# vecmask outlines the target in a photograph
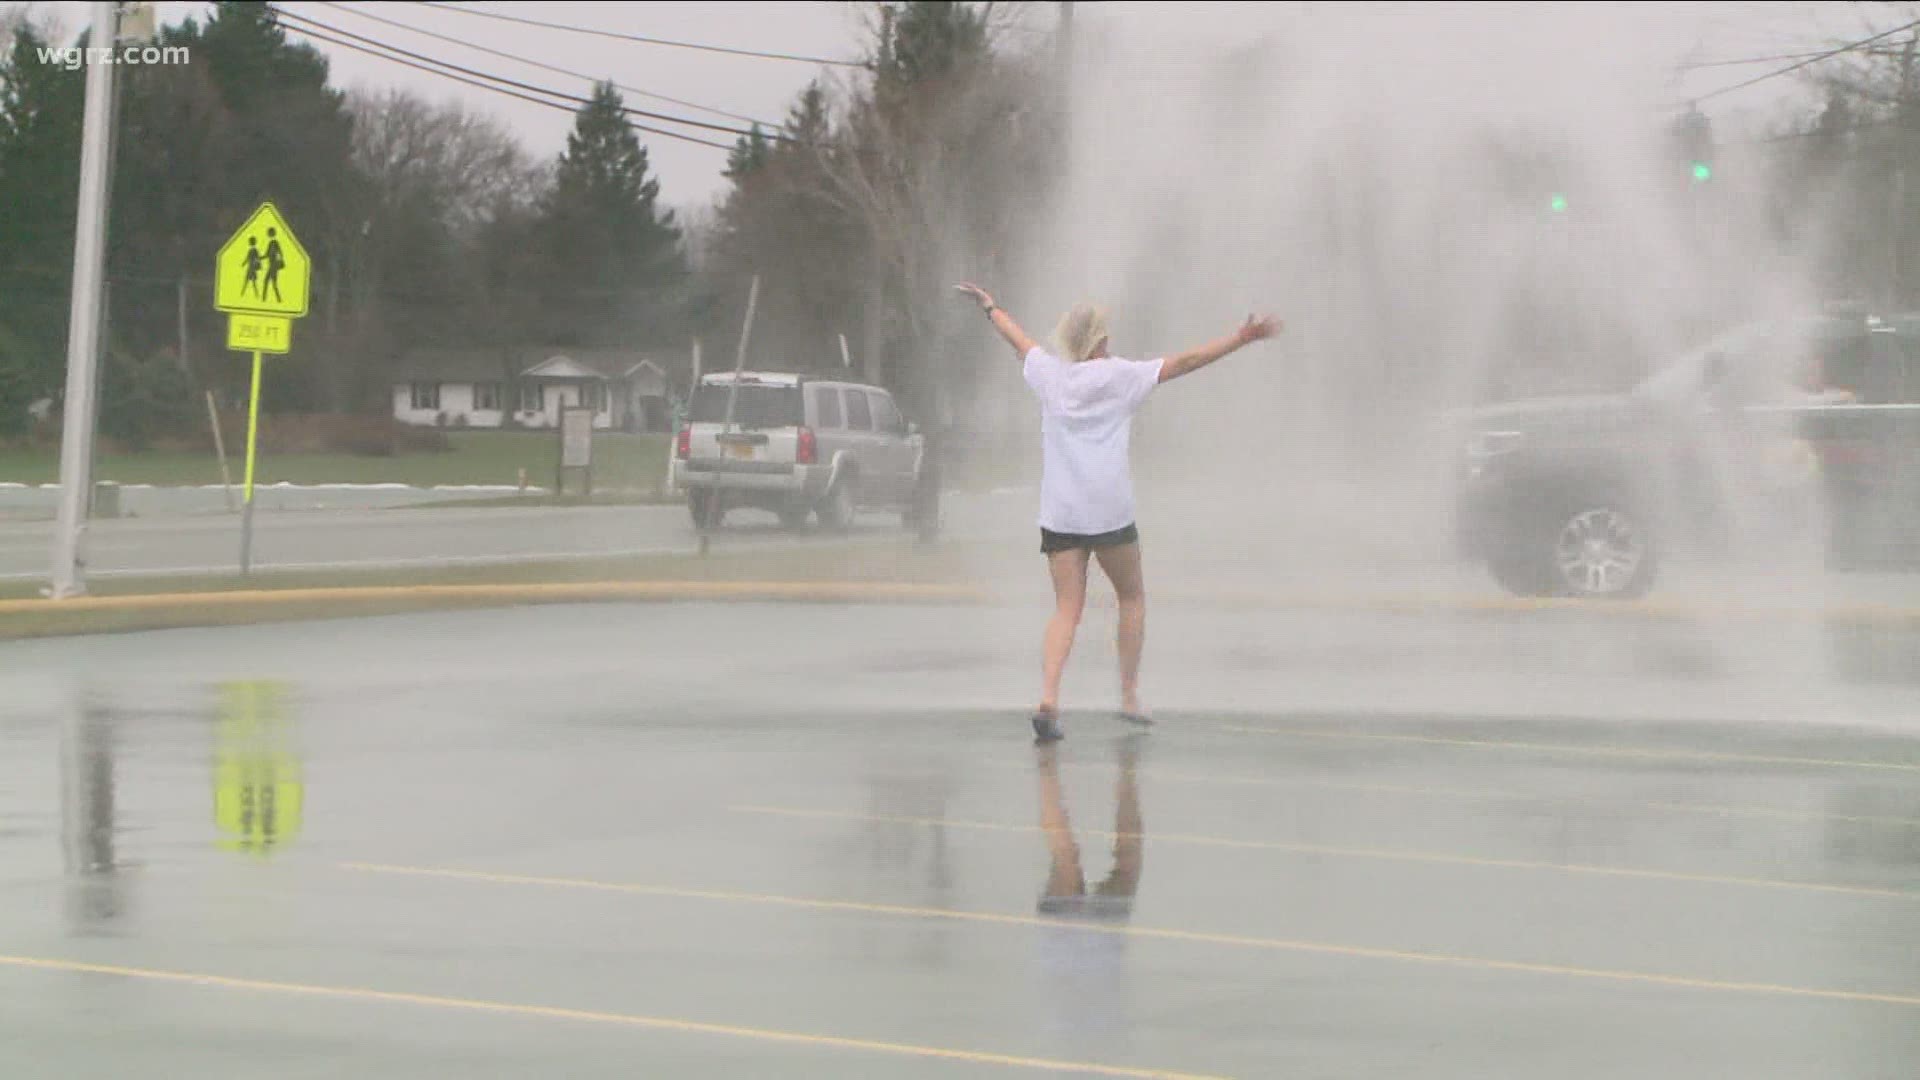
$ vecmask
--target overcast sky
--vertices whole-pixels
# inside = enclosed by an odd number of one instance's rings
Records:
[[[806,82],[834,69],[803,62],[726,55],[519,25],[423,3],[286,3],[286,11],[440,60],[573,94],[584,93],[586,81],[370,20],[373,15],[473,44],[745,116],[777,121]],[[746,49],[852,59],[864,50],[863,5],[836,0],[661,2],[645,3],[463,3],[462,7],[602,30]],[[1649,57],[1716,59],[1773,55],[1855,38],[1920,15],[1911,4],[1716,3],[1677,2],[1639,5],[1563,5],[1572,22],[1591,21],[1598,6],[1622,36],[1644,43]],[[336,86],[405,87],[491,114],[518,134],[530,151],[543,156],[562,152],[572,115],[333,45],[314,42],[331,61]],[[1562,5],[1465,4],[1420,6],[1303,3],[1283,6],[1302,18],[1366,16],[1382,36],[1401,32],[1433,42],[1432,27],[1445,23],[1478,33],[1524,15],[1533,23]],[[723,189],[724,151],[642,132],[670,206],[704,205]],[[1081,25],[1188,26],[1269,18],[1274,6],[1252,11],[1235,4],[1081,3]],[[1719,122],[1761,115],[1797,86],[1792,79],[1780,79],[1712,102],[1707,109]],[[1730,85],[1777,64],[1697,70],[1674,88],[1683,97]],[[629,92],[629,106],[732,125],[738,121]],[[88,3],[66,2],[29,5],[76,32],[88,19]],[[159,3],[164,24],[205,10],[205,3]],[[1057,4],[1031,4],[1030,26],[1051,27]],[[1418,12],[1425,30],[1383,15],[1402,9]],[[733,135],[661,124],[727,144]],[[1581,51],[1580,40],[1567,40],[1569,54]]]

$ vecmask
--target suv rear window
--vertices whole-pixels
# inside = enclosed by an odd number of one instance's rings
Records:
[[[753,429],[801,426],[805,420],[800,387],[741,384],[738,389],[733,416],[734,423],[741,428]],[[690,420],[695,423],[721,424],[726,420],[730,386],[703,384],[697,388],[690,406]]]
[[[875,430],[890,433],[905,433],[905,423],[894,402],[888,395],[872,392]]]
[[[824,429],[841,429],[844,425],[841,393],[839,389],[831,387],[818,387],[815,391],[817,417],[819,426]]]
[[[848,417],[847,428],[858,431],[873,431],[871,410],[867,396],[862,391],[854,390],[847,393]]]

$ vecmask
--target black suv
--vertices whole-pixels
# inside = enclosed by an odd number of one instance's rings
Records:
[[[1920,316],[1818,315],[1744,326],[1676,360],[1621,395],[1546,398],[1505,403],[1472,411],[1457,475],[1456,544],[1465,558],[1484,562],[1502,587],[1517,595],[1636,599],[1650,591],[1666,554],[1714,554],[1809,534],[1824,545],[1827,567],[1842,570],[1909,560],[1920,543]]]

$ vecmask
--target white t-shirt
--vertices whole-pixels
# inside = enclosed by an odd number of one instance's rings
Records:
[[[1111,357],[1075,362],[1063,360],[1036,346],[1024,358],[1024,376],[1040,402],[1042,414],[1042,472],[1039,526],[1058,533],[1103,534],[1134,524],[1135,511],[1129,457],[1132,416],[1157,385],[1164,360],[1136,361]]]

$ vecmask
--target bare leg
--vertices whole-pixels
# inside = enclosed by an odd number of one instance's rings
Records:
[[[1122,751],[1117,789],[1114,854],[1114,865],[1108,877],[1096,890],[1103,896],[1132,898],[1137,890],[1142,871],[1144,839],[1136,772],[1136,757],[1131,751]]]
[[[1050,861],[1045,896],[1050,899],[1082,896],[1086,891],[1079,846],[1073,836],[1063,795],[1054,748],[1048,745],[1038,751],[1041,804],[1041,825],[1046,838]]]
[[[1042,710],[1057,712],[1060,684],[1084,608],[1088,560],[1086,551],[1078,549],[1053,553],[1048,559],[1056,600],[1056,608],[1047,626],[1044,639]]]
[[[1101,567],[1115,587],[1118,611],[1117,647],[1119,652],[1122,704],[1122,710],[1131,715],[1139,715],[1138,678],[1144,644],[1146,611],[1140,546],[1136,543],[1098,550],[1097,556]]]

